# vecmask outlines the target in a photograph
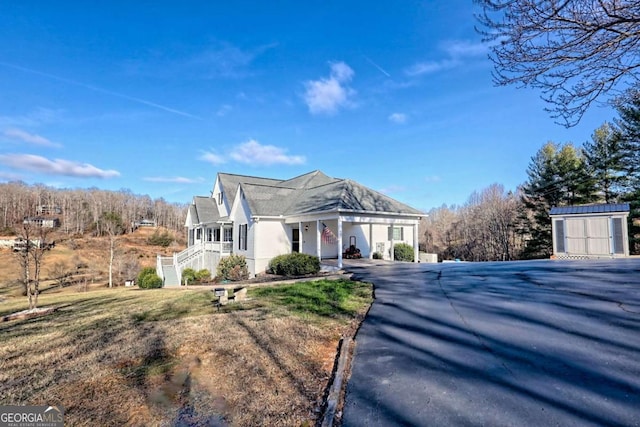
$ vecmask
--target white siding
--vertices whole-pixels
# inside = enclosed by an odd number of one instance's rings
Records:
[[[245,256],[247,259],[254,258],[253,237],[252,231],[253,227],[252,221],[250,217],[250,209],[245,199],[240,196],[240,203],[236,203],[236,207],[232,213],[233,227],[233,253]],[[240,234],[239,227],[244,224],[248,224],[247,240],[247,250],[243,250],[239,248],[240,242]]]
[[[389,239],[389,229],[390,225],[384,224],[373,224],[373,252],[380,252],[379,249],[383,249],[382,255],[384,259],[389,260],[390,258],[391,241]],[[402,240],[394,240],[394,244],[401,243],[405,243],[413,246],[413,226],[403,226],[395,225],[394,228],[402,228]]]
[[[212,198],[214,201],[214,203],[218,209],[219,215],[223,217],[229,215],[230,207],[228,204],[227,197],[230,195],[223,194],[224,198],[222,205],[218,203],[219,198],[219,194],[222,192],[222,188],[220,184],[219,179],[217,178],[212,191]],[[236,189],[232,189],[232,191],[236,191]]]
[[[253,266],[252,274],[260,273],[265,271],[269,261],[277,255],[285,254],[291,252],[291,227],[285,224],[280,220],[274,220],[262,219],[258,222],[253,224],[252,230],[249,234],[253,236],[249,241],[249,245],[253,246],[253,238],[256,239],[254,258],[250,261]]]

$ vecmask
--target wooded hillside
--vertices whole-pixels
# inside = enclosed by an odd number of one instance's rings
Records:
[[[100,218],[107,214],[113,214],[120,218],[125,233],[132,231],[135,222],[145,219],[155,221],[156,225],[178,232],[183,232],[187,205],[170,203],[161,198],[153,200],[149,196],[133,194],[130,190],[110,191],[95,188],[85,189],[57,189],[40,184],[30,185],[20,182],[0,183],[0,231],[6,235],[16,234],[15,227],[21,223],[25,217],[42,216],[57,217],[60,221],[59,231],[71,235],[96,233]]]

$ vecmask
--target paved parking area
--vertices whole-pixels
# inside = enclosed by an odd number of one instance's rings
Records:
[[[609,425],[640,426],[640,259],[597,261],[542,261],[499,263],[422,264],[351,262],[346,266],[359,279],[375,283],[376,299],[356,338],[356,349],[347,390],[343,420],[343,426],[382,426],[405,425],[428,426],[596,426]]]

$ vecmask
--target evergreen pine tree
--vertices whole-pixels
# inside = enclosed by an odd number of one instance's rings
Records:
[[[630,203],[629,228],[630,252],[633,254],[640,254],[640,224],[638,224],[638,218],[640,218],[640,91],[634,91],[628,102],[618,107],[618,112],[620,117],[617,121],[620,131],[624,155],[623,160],[623,168],[628,177],[628,184],[625,192],[620,199]]]
[[[625,171],[625,154],[624,145],[622,141],[620,130],[610,123],[605,122],[602,126],[595,130],[592,136],[592,141],[584,143],[584,151],[588,172],[594,179],[594,183],[598,194],[604,203],[614,203],[619,201],[627,184],[628,177]]]
[[[623,104],[618,107],[618,113],[620,117],[617,123],[620,129],[621,144],[624,155],[623,160],[623,167],[629,179],[627,191],[629,193],[637,192],[640,188],[640,91],[635,91],[626,104]]]

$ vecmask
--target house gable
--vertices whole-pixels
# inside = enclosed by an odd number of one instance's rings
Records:
[[[235,197],[237,193],[237,189],[240,184],[259,184],[273,186],[282,182],[283,180],[241,175],[222,173],[218,173],[215,186],[214,184],[214,197],[221,192],[224,206],[225,206],[224,212],[221,212],[221,216],[228,215],[235,201]]]

